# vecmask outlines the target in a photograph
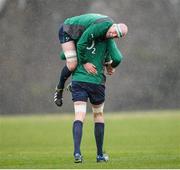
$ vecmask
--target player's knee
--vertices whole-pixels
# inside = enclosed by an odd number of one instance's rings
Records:
[[[84,102],[78,101],[80,102],[75,102],[74,104],[75,116],[75,120],[79,120],[83,122],[85,118],[86,112],[86,102]]]
[[[72,61],[68,61],[67,59],[67,66],[70,71],[74,71],[76,69],[77,65],[77,60]]]
[[[103,117],[103,112],[93,112],[94,118],[95,119]]]
[[[104,103],[100,105],[93,105],[92,108],[93,113],[94,117],[94,121],[97,122],[104,122],[103,110],[104,108]]]
[[[104,123],[104,119],[103,112],[97,112],[99,113],[94,113],[94,122],[99,122]]]

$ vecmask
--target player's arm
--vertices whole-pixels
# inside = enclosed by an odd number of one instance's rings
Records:
[[[119,49],[118,48],[114,40],[113,39],[109,39],[107,43],[107,55],[111,56],[112,61],[111,66],[114,68],[118,66],[121,62],[123,58],[123,56]]]
[[[88,28],[86,30],[81,36],[81,37],[77,43],[77,50],[80,63],[84,64],[88,62],[88,58],[85,54],[86,49],[89,43],[90,45],[95,39],[100,37],[104,37],[104,36],[106,33],[108,29],[111,24],[110,23],[102,22],[103,23],[98,23],[94,24]]]

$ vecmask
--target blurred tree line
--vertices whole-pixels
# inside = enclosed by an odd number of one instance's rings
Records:
[[[117,43],[124,56],[123,62],[116,70],[115,75],[107,78],[107,86],[105,111],[112,111],[142,109],[157,109],[180,108],[180,9],[180,0],[158,0],[154,1],[140,0],[96,0],[98,1],[80,0],[16,0],[12,1],[8,0],[0,0],[0,96],[0,114],[15,113],[22,113],[73,112],[73,105],[71,99],[71,94],[65,93],[64,100],[64,104],[62,108],[57,108],[53,102],[53,96],[54,90],[59,78],[60,69],[64,66],[64,62],[59,59],[58,55],[61,50],[58,38],[58,29],[60,24],[65,18],[86,13],[101,13],[109,16],[117,22],[125,22],[129,27],[129,33],[125,40],[118,40]]]

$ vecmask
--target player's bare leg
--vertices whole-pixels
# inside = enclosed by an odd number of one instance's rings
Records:
[[[60,79],[58,86],[57,85],[56,90],[54,96],[54,101],[56,105],[60,107],[61,105],[62,107],[63,101],[63,93],[66,80],[70,77],[72,72],[74,71],[77,66],[77,57],[76,50],[75,46],[74,41],[69,41],[67,42],[62,44],[62,48],[66,58],[66,64],[62,70],[61,72]]]

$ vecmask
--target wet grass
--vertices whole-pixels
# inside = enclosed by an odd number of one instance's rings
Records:
[[[74,164],[72,155],[73,151],[72,128],[73,114],[61,115],[49,115],[16,116],[0,117],[0,168],[65,168],[74,169],[85,168],[83,169],[94,168],[108,168],[112,169],[119,168],[167,168],[180,168],[180,111],[150,111],[148,112],[133,112],[110,113],[105,115],[106,122],[105,131],[105,135],[104,150],[109,154],[110,160],[108,163],[96,163],[95,159],[96,155],[95,141],[93,131],[94,127],[92,119],[92,116],[88,115],[84,124],[82,145],[81,149],[84,157],[84,164]]]

